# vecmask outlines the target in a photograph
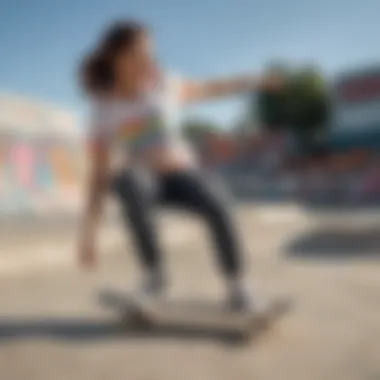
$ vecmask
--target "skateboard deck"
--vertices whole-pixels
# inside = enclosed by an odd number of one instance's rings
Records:
[[[142,329],[150,329],[161,326],[180,323],[196,327],[217,329],[226,332],[232,333],[228,336],[233,339],[244,340],[249,340],[253,337],[268,330],[278,321],[290,311],[293,304],[291,299],[284,297],[279,297],[271,300],[264,312],[260,313],[233,311],[224,306],[222,302],[214,300],[194,299],[181,300],[177,299],[166,299],[144,300],[135,298],[120,291],[112,290],[107,290],[100,293],[100,300],[103,305],[113,310],[121,317],[120,322],[124,325],[131,327]]]

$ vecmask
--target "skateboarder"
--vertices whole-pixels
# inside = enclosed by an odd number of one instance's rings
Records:
[[[244,284],[242,248],[223,188],[217,180],[203,174],[191,149],[182,138],[176,124],[176,116],[181,107],[189,104],[251,91],[263,86],[280,86],[278,78],[262,78],[252,75],[198,82],[171,75],[158,68],[154,53],[152,36],[144,26],[131,20],[114,24],[104,34],[91,54],[86,57],[81,68],[81,78],[83,87],[90,99],[92,108],[92,120],[89,138],[91,149],[91,173],[89,178],[87,204],[80,242],[80,262],[87,267],[95,264],[95,242],[97,227],[105,192],[110,187],[118,197],[125,219],[132,231],[145,276],[141,290],[142,295],[152,297],[162,294],[166,283],[165,270],[162,263],[162,255],[152,218],[152,207],[158,203],[169,204],[187,208],[201,215],[209,226],[215,241],[219,262],[226,279],[228,306],[238,310],[250,310],[258,307],[257,300],[251,296]]]

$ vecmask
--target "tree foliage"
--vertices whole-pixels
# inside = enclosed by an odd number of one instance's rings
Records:
[[[328,87],[324,78],[316,68],[308,67],[294,70],[278,66],[268,70],[268,74],[272,74],[281,75],[284,79],[284,85],[281,89],[271,90],[263,90],[258,93],[256,99],[257,114],[261,125],[264,130],[284,130],[291,131],[296,139],[303,149],[310,150],[314,149],[319,144],[325,133],[329,123],[330,107],[330,99]]]

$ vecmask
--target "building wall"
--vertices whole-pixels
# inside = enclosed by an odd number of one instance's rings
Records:
[[[377,127],[380,128],[380,66],[369,68],[358,71],[345,73],[340,76],[337,81],[334,90],[335,105],[334,118],[334,127],[339,130],[346,131],[354,131]]]
[[[8,95],[1,95],[0,100],[0,217],[16,216],[25,214],[42,216],[76,212],[81,202],[81,189],[84,176],[85,162],[82,136],[75,115],[67,111],[43,103]]]

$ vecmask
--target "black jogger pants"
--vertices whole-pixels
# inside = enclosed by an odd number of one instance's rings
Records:
[[[132,231],[139,257],[146,270],[160,270],[162,266],[162,254],[154,224],[153,211],[154,206],[158,204],[167,205],[184,208],[196,213],[203,218],[210,229],[216,248],[220,265],[225,275],[233,277],[239,275],[242,268],[242,250],[234,221],[229,209],[229,203],[224,187],[214,178],[203,174],[197,171],[185,171],[159,175],[153,180],[149,180],[136,170],[126,170],[117,176],[115,182],[115,190],[122,207],[123,215]]]

